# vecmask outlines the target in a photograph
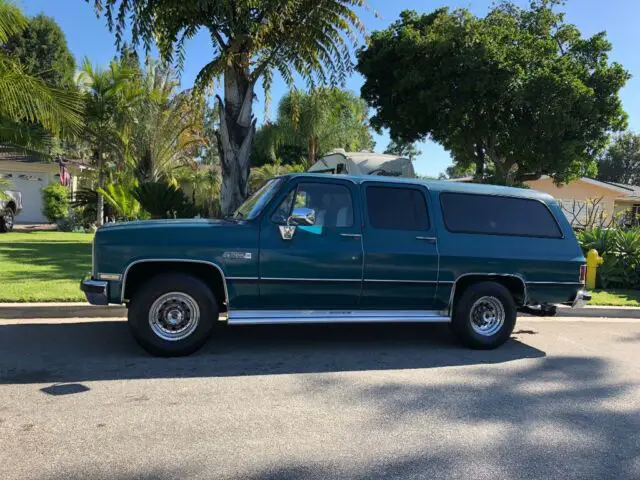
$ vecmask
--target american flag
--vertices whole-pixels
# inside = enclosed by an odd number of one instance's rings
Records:
[[[71,176],[62,160],[59,161],[60,171],[59,175],[60,179],[60,183],[64,186],[69,186],[71,181]]]

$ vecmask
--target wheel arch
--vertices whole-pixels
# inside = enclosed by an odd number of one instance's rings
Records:
[[[458,276],[454,282],[451,291],[447,310],[451,316],[455,305],[456,298],[460,295],[470,286],[477,283],[485,281],[493,281],[502,285],[510,291],[514,298],[514,300],[518,306],[523,306],[527,305],[528,299],[528,295],[526,283],[523,277],[517,274],[499,273],[466,273]]]
[[[15,216],[16,213],[17,211],[17,206],[15,202],[16,201],[11,200],[6,203],[5,208],[10,208]]]
[[[218,301],[221,312],[229,307],[229,296],[225,273],[221,266],[214,262],[205,260],[191,259],[148,258],[136,260],[128,264],[122,275],[121,294],[121,303],[125,303],[146,280],[158,274],[176,272],[189,274],[201,280],[208,285]]]

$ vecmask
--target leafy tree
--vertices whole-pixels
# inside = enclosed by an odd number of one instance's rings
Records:
[[[373,146],[373,140],[366,121],[368,113],[366,103],[360,98],[350,92],[336,88],[317,88],[307,93],[292,89],[281,101],[278,110],[278,119],[273,130],[273,140],[277,146],[281,144],[306,148],[308,166],[312,165],[324,154],[335,148],[343,148],[348,151],[370,150]]]
[[[2,49],[0,53],[0,142],[31,150],[40,151],[46,150],[49,135],[66,136],[77,132],[81,124],[80,112],[81,108],[80,100],[75,92],[62,90],[49,87],[42,79],[29,74],[26,68],[15,58]],[[18,35],[28,26],[28,21],[19,8],[6,0],[0,0],[0,45],[6,45],[10,38]],[[46,134],[33,126],[39,124],[45,129]]]
[[[383,153],[396,155],[405,157],[411,160],[413,160],[423,152],[416,147],[415,142],[411,142],[395,140],[391,140],[386,149]]]
[[[601,180],[634,185],[640,185],[640,135],[629,132],[627,132],[618,136],[609,148],[599,164],[598,178]]]
[[[5,51],[19,61],[28,74],[41,78],[49,87],[62,88],[74,88],[74,76],[76,68],[75,60],[68,48],[65,36],[61,28],[52,18],[43,15],[39,15],[29,20],[25,29],[10,36],[4,46]]]
[[[163,58],[183,64],[186,42],[201,29],[207,30],[212,42],[213,58],[200,72],[196,81],[199,86],[208,86],[216,78],[223,77],[224,98],[217,97],[220,112],[219,147],[223,178],[221,196],[222,213],[231,213],[248,195],[251,145],[255,130],[255,120],[252,113],[256,83],[261,80],[264,88],[268,91],[274,70],[279,72],[288,84],[293,85],[295,72],[309,83],[341,83],[351,71],[349,44],[357,42],[357,34],[364,29],[352,7],[361,6],[364,0],[201,0],[197,2],[181,0],[93,0],[98,13],[105,13],[109,27],[116,31],[116,43],[122,46],[122,39],[130,30],[134,47],[142,42],[149,48],[155,41]]]
[[[260,167],[267,164],[271,164],[277,161],[284,165],[306,163],[307,159],[307,148],[300,141],[298,145],[293,145],[285,144],[276,137],[277,122],[268,122],[257,129],[252,145],[251,160],[252,167]]]
[[[575,26],[564,22],[564,14],[553,11],[559,0],[532,0],[527,10],[508,2],[498,3],[485,18],[478,18],[465,9],[450,11],[444,8],[422,15],[406,10],[388,29],[373,33],[369,45],[358,53],[358,69],[365,77],[361,95],[376,110],[371,124],[376,128],[388,127],[393,137],[403,141],[412,141],[429,137],[441,144],[452,153],[455,162],[463,167],[474,166],[476,178],[487,181],[487,167],[494,171],[492,182],[511,184],[548,174],[560,183],[594,170],[596,155],[605,147],[609,132],[624,129],[627,120],[618,94],[630,76],[620,64],[608,62],[608,54],[612,47],[603,32],[584,39]]]

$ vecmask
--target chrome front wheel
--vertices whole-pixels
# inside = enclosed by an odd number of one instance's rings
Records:
[[[200,320],[200,310],[195,299],[186,293],[180,292],[169,292],[157,298],[153,303],[149,311],[149,324],[153,332],[162,339],[168,341],[178,341],[186,338],[192,334],[196,329]]]

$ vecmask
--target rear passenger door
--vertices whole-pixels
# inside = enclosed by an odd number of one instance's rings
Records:
[[[431,218],[428,191],[424,186],[398,183],[364,182],[361,187],[365,210],[365,221],[363,229],[364,277],[361,308],[392,310],[403,309],[429,309],[433,306],[437,287],[438,275],[438,250],[436,234]]]

